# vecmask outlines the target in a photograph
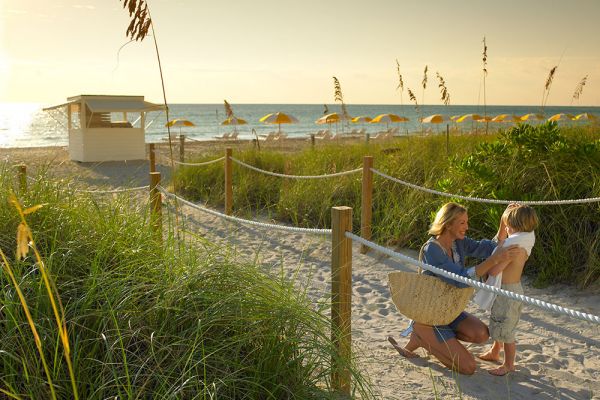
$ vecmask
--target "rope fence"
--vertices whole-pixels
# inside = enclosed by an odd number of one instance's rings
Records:
[[[405,261],[434,273],[468,285],[477,288],[492,292],[496,294],[526,303],[543,309],[581,319],[590,322],[600,324],[600,317],[590,314],[581,312],[550,303],[495,287],[427,264],[364,239],[350,232],[346,232],[345,236],[350,239],[369,247],[391,257]]]
[[[579,204],[596,202],[600,202],[600,197],[587,198],[583,199],[563,200],[538,201],[516,200],[506,200],[488,199],[476,197],[463,196],[439,191],[427,188],[401,180],[397,178],[393,177],[375,169],[371,168],[371,172],[382,177],[392,181],[414,189],[433,194],[475,202],[497,204],[506,204],[517,203],[531,205],[552,205],[575,204]]]
[[[352,170],[335,173],[319,175],[293,175],[277,173],[261,169],[253,166],[235,158],[232,158],[233,161],[238,164],[254,171],[268,175],[284,178],[299,179],[316,179],[329,178],[343,176],[353,174],[362,171],[362,168],[358,168]]]
[[[304,233],[326,235],[331,235],[331,229],[318,229],[295,227],[264,223],[256,221],[244,219],[225,214],[219,212],[199,205],[182,198],[168,191],[163,187],[159,185],[158,190],[168,198],[174,199],[190,207],[198,210],[224,219],[230,221],[243,224],[260,227],[260,228],[277,229],[279,230],[297,233]]]

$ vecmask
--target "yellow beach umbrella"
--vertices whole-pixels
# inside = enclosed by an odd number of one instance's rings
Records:
[[[298,119],[292,115],[286,114],[282,112],[275,113],[271,113],[266,115],[259,119],[260,122],[271,124],[278,124],[278,132],[281,132],[281,124],[285,124],[298,123]]]
[[[386,125],[386,129],[388,129],[389,123],[396,123],[405,122],[409,121],[409,119],[405,117],[396,115],[397,114],[391,114],[387,113],[389,114],[381,114],[377,116],[370,121],[370,123],[385,123]]]
[[[181,137],[181,127],[192,127],[196,126],[194,123],[188,120],[184,119],[174,119],[170,121],[168,121],[165,125],[165,127],[179,127],[179,132]]]
[[[320,124],[328,124],[341,122],[342,118],[338,113],[334,112],[323,116],[316,120],[315,123]]]
[[[478,114],[467,114],[465,115],[460,116],[454,120],[456,121],[454,122],[461,123],[467,121],[476,121],[480,119],[482,117]]]
[[[356,123],[368,123],[372,121],[372,118],[371,118],[367,116],[358,116],[351,119],[351,122]]]
[[[430,123],[437,124],[442,123],[447,121],[447,118],[440,114],[435,114],[423,118],[422,117],[421,122],[426,123]]]
[[[556,122],[563,121],[572,121],[574,118],[574,116],[570,114],[560,113],[558,114],[556,114],[548,118],[548,121],[552,121]]]
[[[520,122],[520,118],[514,115],[510,114],[501,114],[496,116],[491,119],[491,122],[509,122],[507,123]]]
[[[582,121],[587,120],[593,121],[599,119],[593,114],[587,113],[584,113],[577,115],[574,119],[578,121]]]
[[[184,126],[191,127],[189,126],[194,126],[196,125],[192,122],[188,120],[182,119],[173,119],[165,124],[165,127],[173,127],[177,126],[180,127]]]
[[[521,121],[541,121],[545,119],[545,118],[542,114],[536,113],[528,113],[530,114],[526,114],[520,117]]]
[[[237,126],[239,125],[243,125],[247,124],[247,121],[243,119],[232,116],[221,122],[221,125],[230,126],[228,125],[233,125],[234,127],[234,131],[237,132]]]
[[[490,116],[481,116],[480,118],[475,121],[480,122],[490,122],[492,121],[492,117]]]

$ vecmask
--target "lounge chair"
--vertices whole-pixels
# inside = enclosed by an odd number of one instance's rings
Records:
[[[212,136],[216,139],[230,139],[230,135],[232,134],[228,133],[223,133],[222,136]]]
[[[319,140],[326,140],[331,138],[332,136],[331,132],[328,130],[327,130],[320,136],[316,136],[315,138]]]

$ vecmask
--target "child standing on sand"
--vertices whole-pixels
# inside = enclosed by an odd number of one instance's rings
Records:
[[[534,210],[526,205],[516,204],[507,208],[502,217],[502,223],[505,227],[507,237],[502,246],[517,244],[524,249],[517,256],[507,263],[497,265],[490,270],[488,282],[492,284],[496,281],[500,284],[502,289],[516,293],[523,294],[521,282],[521,277],[525,263],[529,256],[535,241],[534,229],[538,226],[538,218]],[[515,358],[516,354],[515,331],[521,313],[522,305],[520,301],[510,299],[504,296],[497,296],[490,292],[479,291],[475,298],[475,302],[486,308],[491,304],[491,312],[489,328],[490,336],[494,341],[492,347],[485,353],[479,356],[480,359],[488,361],[500,361],[500,351],[504,347],[504,363],[498,368],[489,371],[491,375],[502,376],[515,370]]]

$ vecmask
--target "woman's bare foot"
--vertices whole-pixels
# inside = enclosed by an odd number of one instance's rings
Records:
[[[492,375],[497,376],[504,376],[510,372],[514,372],[516,369],[513,365],[512,369],[505,365],[503,365],[498,368],[487,371]]]
[[[500,357],[499,354],[497,354],[491,351],[488,351],[488,352],[481,354],[477,356],[478,358],[485,361],[498,362],[500,361]]]
[[[409,350],[400,346],[392,336],[388,336],[387,339],[398,352],[401,355],[406,358],[419,358],[420,356],[412,351]]]

